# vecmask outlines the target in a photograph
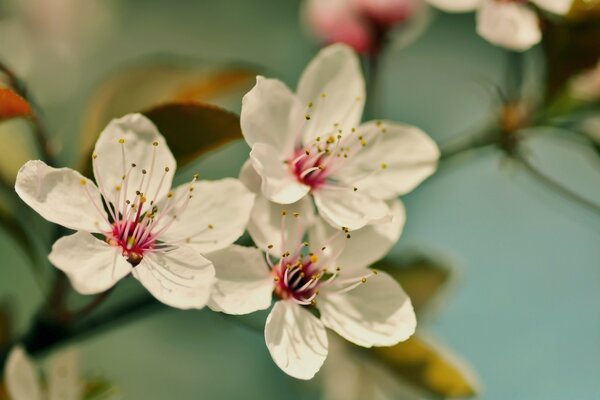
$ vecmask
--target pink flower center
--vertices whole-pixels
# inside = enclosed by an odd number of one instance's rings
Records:
[[[343,278],[339,276],[341,269],[335,262],[343,249],[339,248],[336,254],[327,254],[329,245],[341,235],[345,235],[349,240],[350,236],[348,229],[343,228],[325,241],[317,252],[309,252],[310,243],[306,242],[296,244],[294,252],[285,251],[281,256],[278,261],[274,263],[270,251],[274,246],[270,245],[266,255],[266,259],[274,279],[274,293],[280,300],[290,300],[304,306],[314,306],[321,289],[335,282],[337,287],[331,291],[340,292],[345,292],[353,289],[359,285],[366,282],[368,277],[378,274],[374,270],[365,276]],[[282,230],[281,245],[285,249],[286,241],[286,224],[287,212],[283,210],[281,226]],[[293,216],[299,221],[299,213],[294,212]],[[298,225],[299,230],[303,233],[302,226]]]

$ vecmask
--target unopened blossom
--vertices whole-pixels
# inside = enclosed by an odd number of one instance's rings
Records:
[[[242,99],[241,124],[244,137],[251,147],[250,158],[253,168],[261,178],[261,193],[267,200],[281,204],[292,204],[306,197],[313,199],[320,216],[333,226],[356,230],[368,224],[390,221],[391,211],[385,201],[409,192],[435,171],[439,152],[434,142],[419,128],[387,121],[373,121],[360,124],[365,98],[365,85],[357,56],[348,46],[337,44],[323,49],[307,67],[300,79],[296,93],[292,93],[280,80],[258,77],[255,87]]]
[[[540,27],[540,21],[534,7],[538,7],[543,10],[558,15],[565,15],[570,9],[572,0],[426,0],[432,5],[448,12],[459,12],[476,11],[477,33],[491,43],[511,50],[520,51],[527,50],[541,41],[542,35]]]
[[[43,379],[32,361],[22,347],[18,346],[12,349],[6,362],[4,380],[10,400],[81,400],[85,399],[84,390],[84,382],[80,376],[79,363],[79,351],[74,348],[68,348],[57,353],[50,358]],[[105,392],[102,398],[107,400],[112,397],[113,392]]]
[[[141,114],[131,114],[109,123],[97,141],[92,158],[96,184],[72,169],[51,167],[40,161],[30,161],[23,166],[17,176],[15,188],[20,197],[44,218],[77,232],[59,239],[53,246],[49,259],[54,266],[66,273],[75,289],[82,294],[93,294],[105,291],[130,273],[144,285],[152,295],[165,304],[182,309],[203,307],[207,302],[214,278],[214,270],[211,257],[225,250],[244,232],[255,197],[237,179],[225,179],[213,182],[198,181],[196,175],[189,183],[170,189],[177,164],[164,139],[152,122]]]
[[[310,30],[326,43],[343,43],[350,46],[359,53],[372,53],[377,51],[382,44],[388,31],[396,26],[405,24],[412,19],[421,17],[423,11],[422,0],[306,0],[303,6],[302,15],[305,23]]]
[[[575,98],[585,101],[596,101],[600,100],[600,60],[595,67],[579,74],[572,78],[569,84],[569,90],[571,95]]]
[[[217,281],[209,305],[215,310],[231,314],[243,314],[269,307],[274,296],[276,301],[266,321],[265,338],[268,349],[275,363],[286,373],[298,379],[310,379],[317,373],[328,354],[327,327],[351,342],[364,347],[393,345],[410,337],[415,330],[416,320],[411,301],[396,281],[385,273],[368,268],[371,263],[382,257],[389,248],[375,245],[377,234],[348,233],[346,229],[334,229],[317,217],[308,228],[313,218],[304,216],[294,207],[287,209],[280,205],[280,234],[271,243],[263,245],[263,235],[251,235],[264,252],[264,258],[260,250],[239,247],[237,257],[230,253],[215,261]],[[241,270],[235,266],[242,260],[246,260],[246,268]],[[268,225],[265,232],[273,232]]]

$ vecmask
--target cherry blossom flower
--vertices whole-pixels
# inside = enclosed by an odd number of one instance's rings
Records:
[[[198,181],[196,175],[190,183],[170,189],[176,166],[176,162],[163,137],[149,119],[139,114],[131,114],[112,121],[101,134],[96,144],[93,156],[93,170],[97,185],[77,172],[67,168],[53,168],[40,161],[30,161],[23,166],[17,176],[15,188],[22,200],[49,221],[78,232],[57,240],[48,258],[59,269],[66,273],[75,289],[82,294],[95,294],[111,288],[117,281],[131,273],[152,295],[165,304],[182,309],[203,307],[207,302],[214,279],[214,270],[211,258],[211,253],[225,251],[244,232],[255,197],[237,179],[225,179],[213,182]]]
[[[10,400],[84,400],[84,381],[80,378],[79,363],[79,351],[75,348],[68,348],[57,353],[50,358],[44,379],[42,379],[34,364],[22,347],[18,346],[12,349],[6,362],[5,369],[5,383]],[[103,392],[103,399],[116,398],[113,388]]]
[[[343,43],[350,46],[359,53],[372,53],[378,51],[388,31],[396,26],[407,24],[413,20],[423,17],[424,8],[422,0],[307,0],[303,5],[302,15],[306,26],[326,43]]]
[[[272,205],[280,210],[279,238],[265,245],[264,237],[267,232],[274,232],[270,225],[259,235],[250,234],[265,253],[264,257],[260,250],[240,247],[236,256],[231,252],[218,259],[214,259],[217,280],[209,305],[214,310],[232,314],[243,314],[270,307],[273,294],[276,301],[267,319],[265,327],[265,340],[273,360],[284,372],[298,379],[310,379],[317,373],[327,356],[329,344],[325,328],[330,328],[347,340],[364,347],[393,345],[410,337],[416,328],[416,319],[411,302],[397,282],[385,273],[367,267],[387,253],[390,245],[377,245],[377,232],[368,232],[369,227],[351,234],[345,229],[334,229],[319,218],[304,216],[295,208],[304,202],[300,202],[286,209],[281,205]],[[382,235],[398,235],[402,225],[382,224],[374,226],[383,229]],[[400,202],[396,201],[391,204],[396,214],[404,213]],[[241,270],[235,266],[242,260],[246,260],[246,268]],[[303,241],[307,232],[309,240]]]
[[[301,75],[296,94],[292,93],[280,80],[258,77],[255,87],[243,98],[241,117],[242,130],[247,143],[251,146],[250,159],[255,170],[262,177],[261,194],[270,201],[281,204],[292,204],[308,196],[313,199],[320,216],[333,226],[356,230],[368,224],[388,221],[392,215],[385,201],[409,192],[435,171],[439,150],[433,141],[418,128],[387,121],[374,121],[360,124],[365,95],[364,81],[356,54],[348,46],[337,44],[322,49]]]
[[[541,41],[542,36],[539,19],[533,7],[535,6],[553,14],[562,15],[566,14],[570,9],[572,0],[426,0],[432,5],[446,11],[453,12],[464,12],[476,10],[477,30],[480,36],[494,44],[511,50],[520,51],[527,50]]]

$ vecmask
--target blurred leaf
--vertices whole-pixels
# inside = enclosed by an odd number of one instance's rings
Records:
[[[451,274],[450,270],[432,261],[422,258],[406,263],[394,263],[389,260],[384,260],[374,265],[375,268],[386,272],[397,280],[411,299],[414,308],[416,312],[420,312],[428,305],[431,300],[448,281]]]
[[[572,5],[570,11],[567,16],[568,19],[575,20],[590,20],[594,19],[598,20],[600,17],[600,0],[573,0]]]
[[[5,303],[1,303],[0,306],[0,347],[3,347],[8,344],[11,340],[13,332],[12,321],[9,304]]]
[[[227,66],[195,61],[177,61],[171,57],[168,62],[162,61],[144,61],[119,70],[100,83],[97,90],[93,93],[87,108],[77,150],[79,159],[78,167],[86,166],[88,156],[100,132],[111,119],[169,102],[202,101],[237,110],[241,103],[241,97],[253,86],[257,68],[246,66]]]
[[[32,113],[31,109],[27,101],[13,90],[8,88],[0,88],[0,121],[17,117],[29,117]]]
[[[96,400],[113,398],[118,392],[112,383],[104,379],[96,378],[94,379],[88,379],[85,383],[84,391],[83,396],[83,400]]]
[[[0,147],[0,183],[12,190],[17,172],[23,164],[29,160],[37,158],[38,154],[37,148],[33,139],[33,129],[28,120],[21,118],[16,118],[0,122],[0,143],[3,143]]]
[[[164,136],[180,167],[192,161],[200,155],[217,148],[228,142],[242,138],[239,117],[235,114],[213,105],[194,102],[165,104],[142,112],[153,121]]]
[[[571,77],[584,70],[594,67],[600,58],[600,21],[596,20],[587,21],[546,20],[543,45],[546,59],[547,73],[547,89],[549,98],[553,98],[560,93]],[[599,2],[594,0],[594,4]]]
[[[371,354],[403,379],[409,382],[428,393],[444,398],[462,398],[471,397],[477,394],[477,390],[470,373],[450,356],[444,353],[438,348],[416,336],[391,347],[375,347],[368,350]]]

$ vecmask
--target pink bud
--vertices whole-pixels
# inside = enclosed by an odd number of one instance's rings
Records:
[[[396,24],[401,23],[409,19],[412,15],[417,5],[415,0],[354,0],[358,9],[360,9],[365,15],[376,23],[380,24],[388,28]]]

